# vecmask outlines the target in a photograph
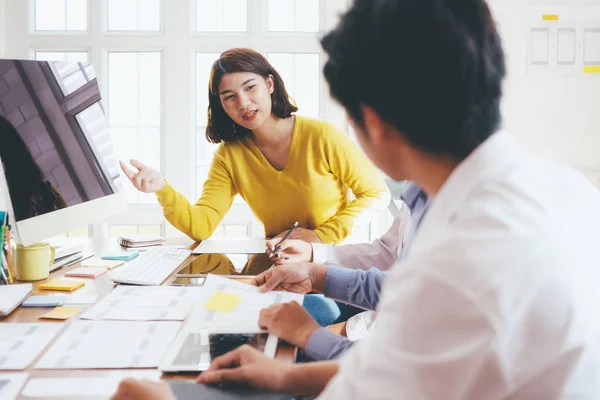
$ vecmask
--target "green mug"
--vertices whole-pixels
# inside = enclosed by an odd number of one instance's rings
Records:
[[[17,246],[17,251],[15,263],[16,265],[16,279],[22,281],[36,281],[48,278],[50,266],[53,264],[55,255],[55,249],[50,244],[41,242],[26,247],[19,244]]]

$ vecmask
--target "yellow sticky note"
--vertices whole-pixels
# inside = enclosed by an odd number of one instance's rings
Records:
[[[71,291],[80,287],[86,283],[83,281],[54,279],[44,283],[38,287],[39,289],[50,290]]]
[[[600,74],[600,66],[584,66],[584,73],[595,74]]]
[[[80,313],[82,309],[71,307],[59,307],[61,306],[55,308],[51,311],[39,317],[39,318],[65,320],[70,318]]]
[[[223,312],[232,312],[236,307],[240,301],[242,297],[241,295],[236,295],[221,291],[216,291],[213,295],[208,301],[205,306],[206,309],[211,310]]]
[[[543,20],[546,21],[558,21],[559,19],[559,15],[555,14],[544,14],[542,17]]]

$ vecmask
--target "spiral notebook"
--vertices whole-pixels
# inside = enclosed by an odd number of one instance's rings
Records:
[[[118,244],[123,247],[140,247],[160,245],[164,243],[165,239],[157,235],[132,235],[125,237],[118,237]]]

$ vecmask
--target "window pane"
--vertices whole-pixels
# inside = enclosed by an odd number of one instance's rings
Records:
[[[67,51],[63,52],[59,51],[35,51],[35,60],[55,61],[82,62],[87,62],[89,61],[87,52],[75,51]]]
[[[142,1],[136,0],[108,0],[108,31],[160,31],[161,23],[161,15],[160,0],[146,0]]]
[[[131,159],[137,159],[157,170],[161,169],[160,147],[161,133],[160,108],[161,94],[161,52],[110,52],[108,58],[108,102],[110,134],[115,148],[117,159],[127,162]],[[156,197],[152,194],[143,194],[138,191],[127,181],[124,185],[126,201],[130,203],[156,203]]]
[[[196,119],[197,123],[196,134],[197,151],[196,155],[197,177],[197,184],[196,188],[197,198],[201,194],[203,185],[206,179],[212,160],[213,154],[218,145],[209,143],[205,136],[207,120],[208,98],[208,84],[211,68],[214,61],[218,59],[220,53],[197,53],[196,58]]]
[[[228,238],[232,238],[247,237],[248,235],[248,229],[247,225],[225,225],[224,228],[224,236]]]
[[[201,32],[245,32],[247,29],[247,0],[196,0],[196,31]]]
[[[109,236],[112,237],[117,237],[130,235],[134,235],[138,234],[138,226],[126,225],[111,225],[109,229]]]
[[[298,114],[313,117],[319,117],[319,110],[320,98],[319,89],[320,73],[319,54],[270,53],[267,55],[269,60],[282,77],[288,93],[299,108]]]
[[[275,32],[319,32],[319,0],[268,0],[268,31]]]
[[[160,224],[155,226],[151,225],[152,226],[140,226],[139,228],[139,232],[140,234],[157,235],[161,235],[161,228]]]
[[[83,31],[87,30],[87,0],[35,0],[35,5],[34,9],[35,15],[35,31]]]
[[[69,231],[67,235],[69,237],[88,237],[89,235],[89,227],[87,226],[85,226],[80,228]]]

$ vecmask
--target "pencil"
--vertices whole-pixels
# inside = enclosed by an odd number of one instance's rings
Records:
[[[275,251],[277,251],[280,244],[288,238],[296,227],[298,227],[299,224],[297,220],[284,236],[277,244],[274,248]],[[272,257],[274,254],[274,252],[272,252],[269,257]]]
[[[5,241],[7,245],[7,250],[6,255],[8,266],[9,279],[11,284],[14,283],[14,279],[12,271],[12,257],[10,243],[10,235],[9,231],[8,226],[4,226]]]

